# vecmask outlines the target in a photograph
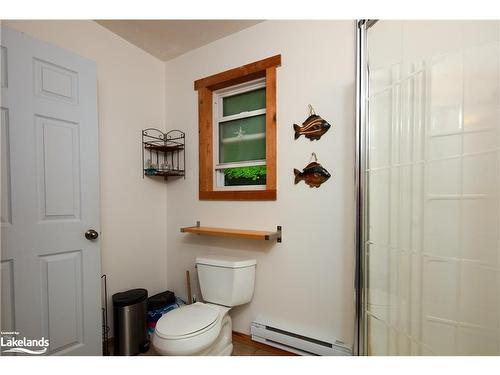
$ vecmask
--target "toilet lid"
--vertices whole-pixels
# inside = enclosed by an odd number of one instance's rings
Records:
[[[196,303],[191,305],[187,305],[171,311],[166,314],[157,322],[156,329],[161,336],[166,337],[185,336],[205,328],[215,322],[219,315],[218,311],[201,303]]]

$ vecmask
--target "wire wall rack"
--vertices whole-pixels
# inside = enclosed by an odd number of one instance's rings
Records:
[[[170,177],[181,177],[185,178],[185,133],[179,130],[172,130],[165,133],[158,129],[152,128],[148,128],[141,131],[142,139],[142,154],[143,178],[146,176],[161,176],[166,180]]]
[[[109,338],[110,328],[108,324],[108,307],[107,300],[108,302],[107,285],[107,277],[104,273],[101,277],[102,309],[101,307],[102,315],[102,352],[104,356],[110,356],[109,343]]]

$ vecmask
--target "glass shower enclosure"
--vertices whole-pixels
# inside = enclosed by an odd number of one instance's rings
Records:
[[[499,195],[500,31],[500,22],[494,21],[358,21],[358,265],[357,283],[358,311],[357,353],[371,355],[500,355],[500,306]]]

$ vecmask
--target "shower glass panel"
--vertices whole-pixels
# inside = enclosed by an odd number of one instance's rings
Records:
[[[365,214],[363,288],[364,351],[371,355],[500,355],[500,322],[499,179],[500,41],[500,23],[495,21],[378,21],[366,33],[366,52],[368,72],[366,139],[364,216]]]

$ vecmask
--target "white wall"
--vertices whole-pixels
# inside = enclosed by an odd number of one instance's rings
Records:
[[[233,309],[234,330],[248,333],[251,320],[262,319],[283,328],[328,341],[339,339],[352,344],[354,314],[353,303],[354,237],[354,95],[355,29],[352,21],[309,21],[265,22],[191,52],[164,64],[91,21],[5,21],[6,25],[96,61],[98,70],[100,136],[101,212],[103,272],[108,275],[109,294],[134,287],[145,287],[152,293],[168,288],[186,298],[184,270],[189,269],[195,277],[194,260],[197,255],[217,254],[255,257],[258,261],[256,288],[251,304]],[[194,80],[279,53],[283,66],[278,69],[278,200],[274,202],[202,202],[198,200],[198,146],[197,93],[192,89]],[[140,129],[151,126],[162,128],[166,120],[166,129],[181,129],[187,132],[187,178],[167,182],[142,179],[140,160]],[[271,229],[283,225],[283,244],[242,240],[201,237],[179,234],[179,227],[193,224],[197,219],[208,225],[255,229]],[[292,124],[302,122],[306,117],[309,103],[334,126],[318,143],[303,139],[293,140]],[[293,168],[304,168],[314,150],[319,160],[334,176],[320,188],[311,189],[302,183],[293,186]]]
[[[181,129],[187,133],[187,178],[168,182],[167,192],[168,286],[182,297],[186,297],[185,270],[189,269],[195,276],[194,261],[197,255],[217,254],[256,258],[258,262],[255,294],[251,304],[232,309],[233,329],[248,334],[250,322],[255,319],[262,319],[282,328],[327,341],[339,339],[352,344],[354,313],[353,291],[354,251],[354,221],[355,67],[355,24],[351,21],[267,21],[166,62],[166,120],[168,129]],[[278,199],[274,202],[231,202],[198,200],[198,123],[197,94],[193,89],[194,80],[276,54],[282,54],[282,66],[278,68],[277,93],[278,137]],[[193,224],[199,219],[203,225],[270,230],[279,225],[283,225],[283,244],[247,240],[206,237],[181,234],[178,228]],[[307,107],[310,102],[318,113],[334,125],[320,141],[311,142],[303,137],[294,142],[292,124],[302,122],[308,115]],[[302,169],[309,161],[312,152],[316,152],[320,161],[333,175],[320,189],[312,189],[302,183],[293,186],[293,168]]]
[[[140,130],[147,127],[164,128],[165,108],[164,63],[134,46],[92,21],[3,21],[2,24],[91,59],[97,63],[99,127],[100,137],[101,230],[102,272],[108,275],[108,296],[116,292],[143,286],[152,294],[166,289],[166,210],[166,189],[163,180],[142,179]]]

